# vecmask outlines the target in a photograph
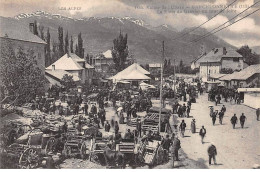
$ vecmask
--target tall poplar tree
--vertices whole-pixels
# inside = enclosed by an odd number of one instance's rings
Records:
[[[69,52],[69,41],[68,38],[69,40],[68,35],[68,30],[65,37],[65,54]]]
[[[84,58],[83,42],[81,35],[81,33],[79,33],[78,36],[78,54],[77,55],[82,58]]]
[[[46,44],[47,42],[45,54],[46,55],[45,58],[45,65],[46,67],[50,65],[51,63],[51,55],[50,40],[50,34],[49,29],[48,27],[46,38]]]
[[[63,28],[59,26],[58,30],[58,34],[59,48],[58,46],[59,50],[58,48],[59,52],[59,56],[62,57],[64,54],[64,48],[63,33]]]
[[[73,40],[71,35],[70,48],[71,53],[74,53],[73,46]]]
[[[128,53],[127,38],[127,34],[125,34],[125,36],[122,35],[120,30],[120,32],[119,36],[115,39],[113,41],[114,47],[113,45],[112,54],[113,60],[115,64],[116,69],[118,72],[124,69],[125,67],[126,57],[127,59]]]

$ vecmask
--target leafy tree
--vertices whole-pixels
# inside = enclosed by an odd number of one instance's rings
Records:
[[[73,40],[71,35],[70,48],[71,53],[74,53],[73,46]]]
[[[89,65],[90,64],[90,60],[89,55],[88,53],[86,56],[86,61]]]
[[[127,59],[128,53],[127,38],[127,34],[125,34],[125,37],[120,33],[118,37],[119,38],[114,39],[113,42],[114,45],[112,51],[112,55],[114,63],[115,63],[116,69],[118,72],[124,69],[125,67],[126,57]]]
[[[68,35],[68,30],[65,37],[65,54],[69,52],[68,49],[69,51],[69,42],[68,38],[69,40]]]
[[[64,86],[67,91],[68,91],[72,88],[75,88],[76,86],[76,84],[74,80],[73,81],[73,76],[65,74],[61,80],[61,84]]]
[[[40,33],[40,38],[45,41],[44,28],[45,27],[40,25],[39,27]]]
[[[4,94],[1,94],[1,102],[6,101],[11,104],[20,104],[31,101],[36,95],[40,95],[44,93],[45,78],[41,69],[37,66],[37,62],[35,58],[33,50],[29,49],[26,53],[22,48],[19,48],[17,53],[14,51],[12,43],[8,40],[3,40],[1,43],[0,74],[1,81],[0,86],[1,90],[4,90]]]
[[[248,47],[250,46],[247,45],[243,46],[239,49],[236,51],[243,56],[244,60],[248,65],[259,64],[260,62],[260,55],[255,54],[257,53],[252,53],[252,50]]]
[[[171,60],[169,58],[167,66],[170,67],[171,65]]]
[[[149,64],[146,64],[145,67],[145,69],[149,71]]]
[[[93,65],[93,55],[91,53],[89,56],[89,64],[92,65]]]
[[[38,30],[37,21],[35,19],[34,24],[33,33],[38,36]]]
[[[47,43],[45,51],[45,65],[46,67],[50,65],[51,63],[51,55],[50,40],[50,34],[49,29],[48,27],[46,38],[46,43]]]
[[[63,28],[59,26],[58,30],[58,34],[59,46],[59,57],[62,57],[64,54],[64,48],[63,33]]]
[[[184,65],[182,60],[180,60],[179,66],[179,70],[181,74],[183,71],[183,69]]]
[[[81,33],[79,33],[78,36],[78,54],[77,55],[82,58],[84,58],[84,54],[83,41],[81,35]]]
[[[60,58],[59,54],[58,47],[57,43],[53,41],[53,47],[52,51],[53,51],[52,55],[51,62],[50,64],[54,62]]]
[[[76,43],[75,50],[75,54],[78,55],[79,55],[78,43],[77,45]]]

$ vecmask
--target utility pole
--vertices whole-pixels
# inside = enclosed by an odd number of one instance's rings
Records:
[[[206,72],[207,82],[208,80],[208,60],[207,62],[207,74]]]
[[[174,93],[175,95],[176,85],[175,86],[176,83],[176,76],[175,63],[175,58],[174,61]]]
[[[159,116],[159,132],[161,132],[161,120],[162,106],[162,95],[163,85],[162,87],[163,83],[163,71],[164,57],[164,40],[162,43],[162,56],[161,71],[161,78],[160,93],[160,101]]]

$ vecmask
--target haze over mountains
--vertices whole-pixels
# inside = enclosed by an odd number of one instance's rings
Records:
[[[52,14],[41,11],[29,14],[21,14],[15,17],[18,22],[29,27],[29,23],[30,23],[37,19],[38,25],[45,26],[45,34],[48,27],[50,28],[51,38],[57,42],[58,38],[58,27],[62,26],[64,30],[64,38],[67,30],[68,30],[69,36],[72,35],[74,40],[74,45],[77,40],[77,34],[81,32],[84,43],[85,54],[89,53],[94,55],[112,48],[114,39],[119,35],[120,29],[123,34],[128,33],[128,45],[130,53],[141,64],[161,62],[162,50],[162,41],[165,40],[165,57],[172,60],[175,59],[178,64],[181,58],[187,65],[200,54],[200,48],[203,43],[207,52],[216,47],[222,47],[227,46],[234,47],[216,36],[210,36],[194,44],[189,43],[193,40],[208,32],[206,31],[208,30],[200,28],[190,33],[179,39],[173,40],[192,28],[185,29],[182,31],[178,31],[169,25],[151,26],[144,21],[129,17],[118,18],[114,17],[97,18],[93,17],[89,18],[76,19],[69,17],[62,16],[58,14]]]

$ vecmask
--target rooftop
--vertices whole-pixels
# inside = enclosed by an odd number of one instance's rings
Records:
[[[63,70],[59,70],[55,69],[56,70],[45,70],[45,74],[46,73],[53,76],[58,79],[61,80],[65,74],[70,75],[68,76],[73,76],[73,80],[75,81],[79,81],[80,79],[80,78],[70,73]]]
[[[195,63],[196,62],[201,58],[207,54],[205,53],[204,53],[200,55],[191,62],[191,63]]]
[[[238,58],[243,56],[241,55],[237,52],[236,51],[235,49],[228,47],[229,48],[222,47],[224,48],[215,48],[213,49],[208,53],[204,56],[203,56],[199,59],[196,61],[200,63],[203,62],[219,62],[221,61],[223,57],[232,58]]]
[[[55,62],[46,68],[47,69],[52,69],[52,66],[55,65],[55,71],[56,69],[63,70],[67,70],[65,71],[72,70],[83,70],[84,68],[79,65],[76,61],[77,60],[73,60],[73,58],[72,58],[67,54],[66,54],[63,56]]]
[[[161,64],[159,63],[155,63],[153,64],[149,64],[149,67],[152,68],[157,68],[161,67]]]
[[[111,59],[112,57],[112,51],[110,50],[108,50],[102,53],[103,54],[105,58]]]
[[[83,62],[85,62],[85,68],[89,69],[94,68],[94,67],[87,63],[85,59],[80,58],[80,57],[73,53],[70,53],[66,55],[72,58],[72,59],[78,63]]]
[[[257,65],[253,65],[249,66],[246,68],[238,72],[235,72],[231,74],[226,75],[220,78],[220,80],[246,80],[253,75],[257,73],[260,73],[260,64],[255,64]]]
[[[16,20],[10,18],[0,17],[0,37],[5,38],[24,41],[37,43],[41,44],[45,44],[47,43],[40,38],[32,33],[29,29],[29,24],[28,27],[27,27]]]

